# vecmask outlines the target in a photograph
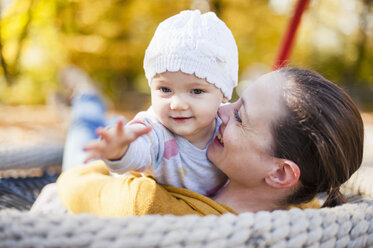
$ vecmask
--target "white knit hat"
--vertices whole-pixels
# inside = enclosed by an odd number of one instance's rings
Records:
[[[194,74],[198,77],[204,79],[221,89],[226,98],[231,99],[233,88],[237,86],[238,76],[238,51],[236,43],[232,34],[228,27],[212,12],[201,14],[199,10],[187,10],[169,18],[160,23],[145,53],[144,62],[144,68],[146,77],[150,85],[152,79],[155,75],[168,71],[174,72],[180,70],[185,73]]]

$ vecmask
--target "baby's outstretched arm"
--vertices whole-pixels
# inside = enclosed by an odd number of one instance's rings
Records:
[[[125,126],[123,125],[123,121],[119,120],[116,126],[108,129],[103,128],[99,128],[95,131],[100,137],[100,139],[95,140],[86,145],[83,150],[88,152],[88,155],[84,162],[87,162],[92,159],[97,158],[111,160],[116,160],[121,158],[125,153],[127,151],[128,145],[139,137],[151,131],[152,127],[137,123],[130,123]]]

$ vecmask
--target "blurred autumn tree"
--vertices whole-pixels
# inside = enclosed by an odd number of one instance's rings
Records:
[[[373,75],[372,71],[373,65],[373,0],[339,0],[327,1],[317,0],[311,2],[310,10],[305,16],[298,38],[298,43],[293,56],[294,60],[301,61],[309,67],[318,71],[331,80],[343,86],[353,97],[362,109],[373,110]]]
[[[96,81],[98,86],[121,108],[142,109],[148,102],[148,88],[142,67],[142,62],[145,50],[157,26],[162,20],[183,10],[193,8],[210,9],[226,22],[234,34],[239,48],[240,78],[249,81],[257,74],[270,70],[280,41],[294,7],[295,0],[140,0],[3,0],[1,4],[0,37],[1,60],[0,101],[10,104],[37,104],[44,103],[47,95],[58,88],[58,70],[68,64],[78,65],[88,72]],[[314,69],[336,82],[352,89],[357,85],[371,91],[373,79],[371,69],[373,64],[372,19],[372,0],[311,0],[311,4],[303,17],[293,55],[290,64]]]

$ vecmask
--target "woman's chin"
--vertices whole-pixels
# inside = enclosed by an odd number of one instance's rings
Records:
[[[216,137],[213,142],[209,145],[207,152],[207,156],[210,161],[214,163],[216,157],[220,155],[223,152],[224,146]]]

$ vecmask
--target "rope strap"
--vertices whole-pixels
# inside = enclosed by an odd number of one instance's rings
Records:
[[[10,146],[8,147],[0,146],[0,170],[18,169],[41,168],[45,168],[52,165],[62,165],[63,149],[63,145],[59,144],[47,144],[38,144],[26,146]]]

